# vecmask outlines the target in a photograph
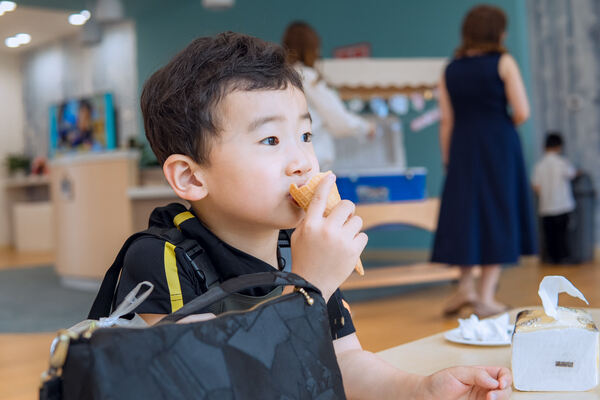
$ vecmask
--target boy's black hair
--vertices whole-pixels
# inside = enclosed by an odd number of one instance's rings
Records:
[[[563,145],[563,140],[561,134],[558,132],[549,132],[546,137],[545,144],[545,148],[547,149],[551,148],[562,147]]]
[[[145,83],[141,97],[141,105],[146,136],[161,166],[171,154],[180,154],[187,155],[200,164],[208,164],[211,144],[220,134],[219,120],[216,110],[219,103],[227,94],[237,90],[247,91],[268,89],[272,90],[285,89],[290,84],[302,91],[302,81],[300,76],[290,64],[286,62],[285,50],[279,45],[246,35],[232,32],[224,32],[212,37],[202,37],[194,40],[165,66],[154,73]]]

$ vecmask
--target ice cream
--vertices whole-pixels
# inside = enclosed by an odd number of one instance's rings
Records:
[[[323,173],[320,173],[314,176],[303,186],[299,187],[295,184],[291,184],[289,189],[292,197],[298,204],[301,207],[306,211],[321,179],[332,171],[328,171]],[[331,211],[341,200],[337,187],[334,182],[334,184],[328,196],[324,216],[328,216]],[[364,275],[364,269],[360,257],[354,269],[361,275]]]

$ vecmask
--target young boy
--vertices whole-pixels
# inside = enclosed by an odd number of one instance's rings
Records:
[[[561,155],[562,151],[563,140],[560,134],[556,132],[551,132],[546,136],[545,147],[545,153],[542,159],[535,165],[533,177],[533,187],[538,196],[538,205],[539,214],[542,218],[542,224],[546,247],[550,262],[555,264],[566,262],[568,258],[567,235],[567,229],[569,218],[569,213],[574,210],[575,205],[570,182],[576,175],[577,171],[566,158]]]
[[[327,301],[334,346],[343,377],[346,394],[349,398],[488,399],[505,399],[511,394],[511,371],[498,367],[454,367],[426,377],[402,372],[361,348],[350,314],[338,288],[351,273],[367,241],[360,217],[353,216],[354,206],[350,201],[341,201],[327,217],[323,217],[326,198],[334,182],[333,174],[322,180],[306,214],[291,198],[288,191],[291,183],[302,185],[320,171],[311,142],[311,122],[299,75],[285,61],[285,54],[280,46],[251,37],[230,32],[195,40],[146,82],[141,100],[147,137],[170,185],[178,196],[191,204],[189,211],[173,205],[155,210],[151,218],[151,225],[179,227],[184,235],[197,241],[204,249],[222,281],[238,275],[284,267],[277,248],[280,229],[296,228],[291,238],[292,270],[318,287]],[[118,291],[118,302],[138,282],[148,280],[154,283],[155,291],[136,311],[151,324],[198,295],[198,282],[194,275],[179,265],[172,245],[162,240],[145,237],[132,244],[126,257]],[[267,296],[269,292],[253,291],[248,296]]]

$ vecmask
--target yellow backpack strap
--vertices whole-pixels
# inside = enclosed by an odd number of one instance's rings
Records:
[[[174,225],[179,229],[180,224],[189,219],[194,218],[194,216],[191,212],[187,211],[186,211],[176,215],[173,219]]]
[[[178,272],[175,251],[175,246],[169,242],[165,242],[164,253],[164,261],[165,273],[168,285],[171,305],[171,312],[174,312],[183,306],[183,299],[181,287]]]

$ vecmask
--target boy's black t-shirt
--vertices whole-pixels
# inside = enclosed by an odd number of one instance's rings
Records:
[[[186,304],[200,294],[200,283],[195,273],[189,268],[168,261],[169,244],[161,238],[145,236],[138,239],[131,244],[126,254],[117,292],[116,304],[120,304],[126,295],[141,281],[149,281],[154,284],[154,289],[150,295],[135,311],[140,314],[168,314],[174,311],[174,304]],[[150,226],[173,227],[175,221],[184,235],[197,241],[203,247],[214,266],[221,282],[244,274],[271,271],[273,267],[265,262],[227,244],[216,236],[180,204],[173,204],[155,209],[150,219]],[[341,291],[337,290],[328,301],[328,308],[332,337],[336,339],[355,332],[355,330],[347,304],[344,300]],[[253,296],[262,296],[268,293],[272,288],[257,288],[242,293]],[[175,292],[180,292],[182,297],[174,303],[171,295]],[[284,267],[280,261],[280,270]]]

